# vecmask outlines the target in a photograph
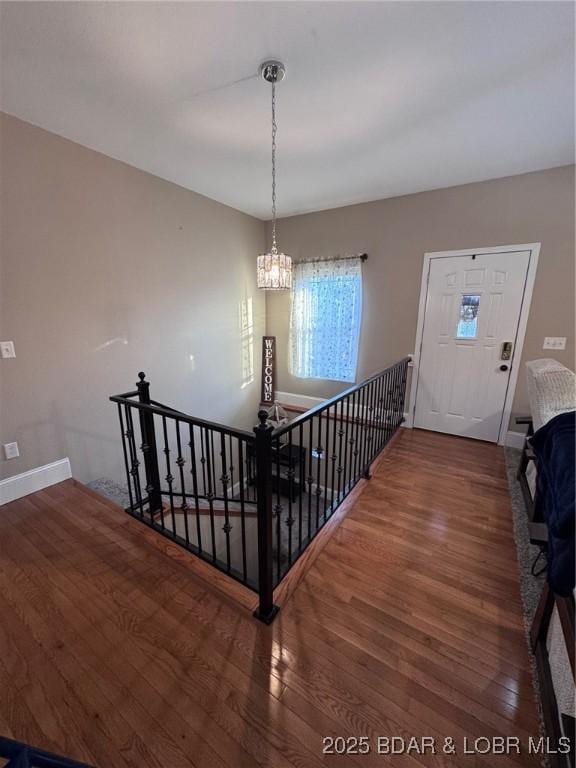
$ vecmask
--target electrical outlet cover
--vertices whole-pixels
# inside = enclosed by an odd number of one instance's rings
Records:
[[[0,351],[1,357],[5,359],[10,358],[16,358],[14,342],[12,341],[4,341],[0,343]]]
[[[5,456],[7,460],[19,457],[19,450],[17,442],[14,442],[3,445]]]
[[[543,349],[560,350],[565,350],[566,346],[566,337],[545,337],[543,347]]]

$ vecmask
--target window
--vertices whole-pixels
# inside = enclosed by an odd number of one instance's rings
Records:
[[[302,378],[316,378],[353,382],[356,376],[362,305],[362,276],[360,259],[339,259],[294,264],[290,333],[290,368],[293,375]]]
[[[480,295],[463,295],[461,301],[458,326],[456,336],[462,339],[475,339],[477,334],[478,310],[479,309]]]

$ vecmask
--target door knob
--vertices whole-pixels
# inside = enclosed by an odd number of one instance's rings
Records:
[[[499,367],[501,372],[502,370],[503,372],[508,370],[509,366],[505,364],[503,364]]]

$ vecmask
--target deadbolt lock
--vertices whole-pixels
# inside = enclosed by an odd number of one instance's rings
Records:
[[[502,343],[501,354],[500,360],[510,360],[512,353],[512,341],[506,341]]]

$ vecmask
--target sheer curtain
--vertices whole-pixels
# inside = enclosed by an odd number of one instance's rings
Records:
[[[353,382],[356,376],[362,305],[362,281],[361,258],[345,259],[298,263],[294,263],[290,329],[290,370],[293,375],[303,378],[318,378]]]

